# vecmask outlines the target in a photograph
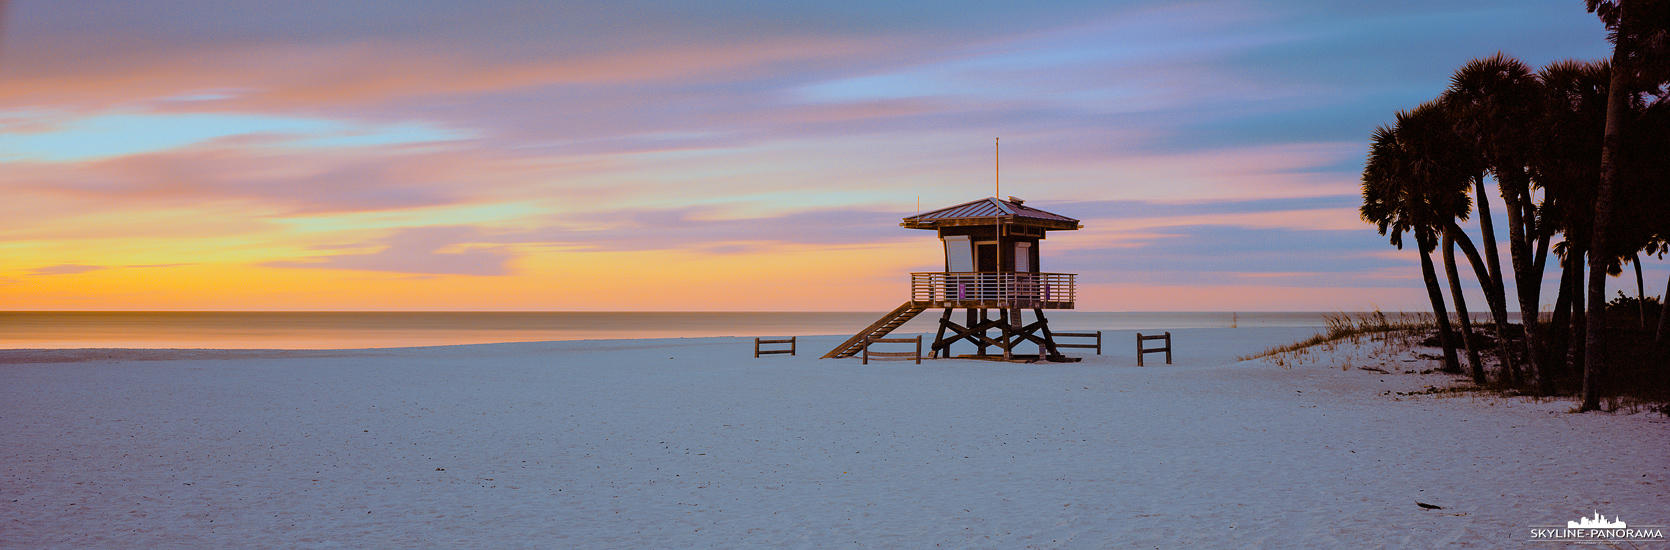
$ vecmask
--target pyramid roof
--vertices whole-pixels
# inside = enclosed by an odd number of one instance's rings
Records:
[[[1007,200],[990,197],[904,218],[900,226],[917,229],[935,229],[948,226],[969,225],[992,225],[995,219],[996,223],[1035,226],[1047,229],[1064,230],[1077,230],[1081,225],[1078,220],[1024,205],[1022,200],[1011,197]]]

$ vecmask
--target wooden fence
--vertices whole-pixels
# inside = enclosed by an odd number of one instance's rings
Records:
[[[796,337],[792,337],[785,339],[764,339],[757,337],[755,339],[754,354],[755,358],[768,354],[788,354],[792,356],[796,355]],[[788,349],[762,349],[762,345],[779,345],[781,344],[789,344]]]
[[[913,357],[917,365],[921,363],[922,337],[919,335],[913,338],[865,338],[863,349],[863,364],[867,364],[873,356],[878,360],[909,360]],[[914,344],[916,349],[912,352],[878,352],[870,350],[871,345],[876,343],[887,344]]]
[[[1147,353],[1153,353],[1164,352],[1166,356],[1166,364],[1172,364],[1172,344],[1170,332],[1166,332],[1162,335],[1150,336],[1144,336],[1140,333],[1137,333],[1137,362],[1138,366],[1144,366],[1143,356]],[[1164,340],[1164,348],[1146,348],[1143,342],[1148,340]]]
[[[1094,338],[1094,344],[1073,344],[1056,342],[1055,347],[1060,348],[1094,348],[1096,355],[1102,355],[1102,331],[1094,332],[1053,332],[1052,336],[1057,339],[1064,338]]]

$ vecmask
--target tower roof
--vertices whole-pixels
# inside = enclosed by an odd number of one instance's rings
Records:
[[[1075,230],[1081,228],[1078,220],[1023,205],[1023,201],[1014,197],[1004,200],[993,197],[969,202],[905,218],[900,225],[907,228],[920,229],[937,229],[941,227],[967,225],[992,225],[995,219],[1001,224],[1025,225],[1057,230]]]

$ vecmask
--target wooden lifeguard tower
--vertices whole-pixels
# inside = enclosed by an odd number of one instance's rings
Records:
[[[1047,309],[1074,309],[1075,274],[1046,273],[1039,270],[1039,245],[1048,230],[1076,230],[1082,227],[1078,220],[1030,207],[1014,196],[1005,200],[994,198],[982,199],[902,219],[902,228],[934,230],[944,245],[945,267],[943,272],[912,273],[912,298],[822,357],[827,358],[849,357],[861,352],[867,340],[879,339],[928,309],[944,308],[930,357],[949,357],[951,344],[965,340],[976,346],[977,354],[964,357],[1012,360],[1078,361],[1060,354],[1043,312]],[[1039,345],[1040,355],[1017,354],[1017,347],[1026,342]],[[1022,311],[1032,309],[1036,320],[1029,324],[1023,322]],[[952,320],[957,309],[966,310],[962,323]],[[992,347],[1001,353],[987,353]]]

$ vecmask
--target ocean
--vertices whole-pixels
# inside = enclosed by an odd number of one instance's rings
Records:
[[[304,349],[355,349],[538,341],[736,336],[852,335],[879,319],[884,312],[0,312],[0,349],[135,348]],[[1140,330],[1228,327],[1323,327],[1325,312],[1093,312],[1053,310],[1046,313],[1053,331]],[[895,332],[900,334],[931,333],[937,328],[938,311],[928,311]]]

